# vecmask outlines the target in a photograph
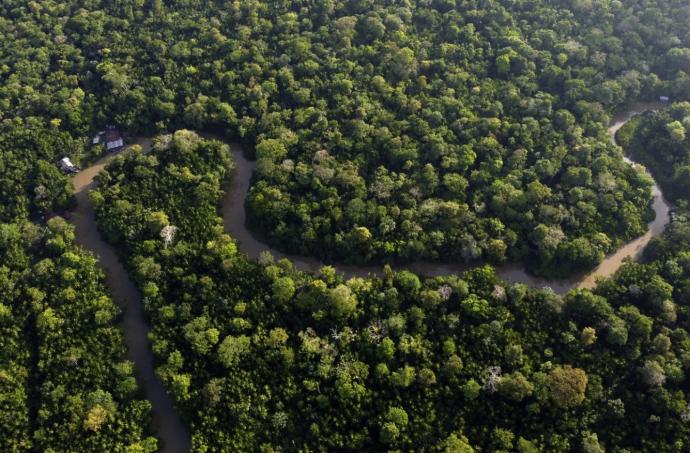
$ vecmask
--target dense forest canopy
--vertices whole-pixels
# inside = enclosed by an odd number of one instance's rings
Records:
[[[621,145],[630,150],[631,154],[650,169],[662,186],[666,197],[677,203],[690,199],[690,102],[674,103],[669,109],[648,114],[637,118],[623,129],[619,134],[619,141]]]
[[[689,7],[682,2],[552,1],[495,2],[491,1],[376,2],[366,1],[275,2],[118,1],[114,2],[7,2],[0,6],[0,29],[9,45],[3,48],[0,98],[7,135],[25,134],[52,146],[19,142],[11,136],[3,154],[35,157],[9,170],[4,218],[64,207],[64,182],[38,165],[62,154],[86,155],[77,142],[99,125],[114,122],[132,131],[163,131],[182,125],[197,129],[214,128],[242,138],[260,161],[248,202],[251,224],[285,250],[349,261],[406,260],[419,257],[450,260],[527,260],[535,273],[564,275],[591,267],[624,241],[641,234],[648,219],[648,180],[623,163],[605,133],[609,114],[632,100],[664,94],[684,98],[690,90]]]
[[[204,189],[211,196],[195,198],[206,180],[220,185],[227,176],[228,148],[184,130],[158,139],[149,156],[135,150],[115,159],[101,176],[99,189],[93,193],[102,229],[122,251],[146,298],[146,307],[151,317],[153,346],[160,359],[159,370],[191,426],[194,451],[520,451],[678,451],[690,446],[690,396],[686,392],[686,374],[690,366],[689,305],[690,287],[690,247],[687,222],[678,216],[667,239],[654,241],[651,264],[627,263],[613,279],[601,283],[594,291],[580,290],[561,297],[548,290],[504,283],[488,265],[461,276],[422,278],[408,272],[385,271],[382,277],[342,279],[332,267],[324,267],[317,276],[300,273],[287,260],[275,261],[267,254],[258,263],[247,260],[219,227],[213,209],[223,194]],[[189,224],[189,210],[210,216]],[[174,236],[161,234],[172,227]]]
[[[682,451],[690,449],[690,411],[687,374],[690,367],[690,222],[687,211],[690,169],[690,70],[690,7],[685,0],[406,0],[212,1],[190,0],[4,0],[0,5],[0,321],[0,451],[155,451],[150,403],[144,399],[125,354],[120,312],[110,296],[95,256],[75,244],[74,230],[65,220],[75,203],[71,181],[55,164],[64,155],[85,166],[102,155],[102,146],[90,147],[92,134],[113,123],[131,136],[158,135],[150,154],[135,147],[110,163],[91,195],[103,237],[116,246],[142,293],[158,371],[191,431],[194,451],[551,451]],[[251,227],[280,249],[336,260],[383,263],[419,259],[496,263],[520,260],[538,275],[562,276],[590,268],[626,241],[643,233],[650,218],[650,177],[623,162],[621,148],[612,144],[606,129],[613,113],[636,101],[664,95],[677,102],[668,109],[639,118],[622,131],[618,141],[651,170],[677,208],[666,235],[651,241],[642,264],[627,262],[612,279],[562,297],[549,290],[506,284],[488,264],[462,275],[428,278],[386,268],[382,275],[346,280],[328,265],[314,275],[297,272],[288,260],[248,260],[224,231],[217,209],[234,168],[228,147],[220,141],[204,139],[187,128],[239,140],[257,164],[247,203]]]
[[[125,360],[122,333],[117,322],[119,311],[107,294],[103,282],[103,274],[94,257],[75,246],[73,228],[61,218],[54,218],[44,228],[30,223],[0,224],[0,348],[0,450],[10,452],[33,451],[108,451],[156,452],[157,440],[147,435],[150,416],[150,403],[140,398],[132,363]]]

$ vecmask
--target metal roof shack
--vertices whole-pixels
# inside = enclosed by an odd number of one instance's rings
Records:
[[[100,143],[101,139],[101,136],[102,135],[98,134],[94,136],[92,140],[92,145],[96,145]]]
[[[79,169],[78,167],[74,165],[68,157],[64,157],[59,161],[59,165],[61,169],[65,172],[70,173],[76,173],[80,170]]]
[[[108,151],[118,151],[124,146],[124,142],[121,134],[118,128],[111,125],[106,127],[105,135],[106,149]]]

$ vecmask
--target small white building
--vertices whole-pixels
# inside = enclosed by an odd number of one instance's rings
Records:
[[[121,148],[125,145],[121,138],[119,138],[108,142],[106,142],[105,147],[108,151],[116,150]]]
[[[660,96],[659,99],[662,102],[667,102],[671,99],[667,96]]]
[[[124,145],[123,140],[122,138],[119,138],[106,142],[106,147],[107,151],[116,150],[122,148]]]
[[[71,161],[68,157],[63,157],[59,162],[60,168],[64,171],[70,173],[76,173],[79,171],[78,169]]]
[[[105,144],[107,140],[106,134],[106,130],[103,130],[99,131],[93,136],[92,141],[92,146],[96,146],[101,144],[101,143]]]

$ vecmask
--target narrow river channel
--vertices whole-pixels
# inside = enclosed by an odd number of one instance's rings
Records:
[[[629,257],[636,259],[640,257],[646,245],[650,242],[652,238],[664,232],[670,220],[670,206],[666,201],[655,179],[652,189],[653,200],[652,207],[655,213],[655,219],[649,223],[647,232],[643,235],[626,244],[608,257],[578,283],[577,288],[594,288],[597,277],[610,277],[619,269],[625,259]],[[616,116],[608,130],[614,145],[616,142],[616,133],[633,117],[646,111],[664,109],[668,104],[659,102],[638,103],[631,109]],[[634,166],[639,165],[626,156],[625,161]]]
[[[154,358],[148,338],[148,326],[145,319],[140,293],[129,277],[114,248],[102,239],[98,231],[93,207],[88,197],[88,193],[94,186],[94,179],[112,157],[108,155],[77,174],[73,180],[75,195],[78,203],[71,220],[75,226],[77,242],[94,253],[98,257],[99,263],[106,271],[108,285],[115,301],[123,309],[123,327],[128,359],[134,363],[138,385],[143,389],[144,397],[151,402],[156,437],[162,442],[161,451],[167,453],[186,453],[190,451],[190,437],[162,383],[154,371]],[[150,140],[143,139],[136,141],[146,150],[150,149]]]
[[[528,274],[521,264],[513,263],[497,266],[496,272],[508,282],[525,284],[538,287],[551,287],[556,293],[563,294],[573,288],[593,288],[597,277],[610,277],[622,264],[624,259],[628,257],[637,258],[643,249],[653,237],[663,232],[669,221],[669,208],[655,180],[653,188],[653,206],[656,216],[645,234],[630,242],[605,259],[596,269],[586,275],[580,275],[567,279],[549,280]],[[230,187],[225,196],[222,211],[226,231],[239,242],[240,249],[252,258],[257,258],[262,252],[267,251],[277,258],[288,258],[300,270],[308,272],[318,271],[325,263],[315,258],[283,253],[270,247],[254,235],[246,226],[245,201],[256,162],[245,157],[240,146],[232,143],[232,153],[236,163],[236,168]],[[407,269],[421,275],[433,276],[451,274],[459,274],[478,265],[474,263],[442,263],[426,261],[418,261],[393,267],[397,269]],[[628,110],[615,116],[608,131],[615,144],[615,133],[634,116],[645,111],[663,108],[665,103],[638,103]],[[347,277],[381,273],[382,265],[351,265],[328,262]]]
[[[101,238],[98,232],[93,208],[88,197],[88,191],[94,187],[94,178],[113,156],[109,155],[77,174],[73,180],[78,205],[71,219],[76,228],[77,242],[97,255],[107,274],[107,282],[116,301],[123,309],[123,325],[128,353],[128,358],[134,362],[139,384],[143,389],[144,395],[152,404],[157,437],[162,441],[162,451],[167,453],[188,452],[190,448],[190,437],[162,383],[154,371],[154,359],[148,339],[148,327],[145,320],[140,294],[120,262],[114,249]],[[236,164],[236,170],[223,202],[222,213],[226,231],[238,241],[240,249],[252,258],[257,258],[262,252],[267,251],[277,258],[289,258],[298,269],[308,272],[318,271],[324,263],[312,257],[285,254],[268,246],[255,237],[246,227],[245,201],[255,164],[244,156],[241,147],[235,143],[230,145]],[[669,221],[669,207],[655,181],[653,188],[653,208],[657,216],[650,224],[646,234],[630,242],[604,260],[597,268],[587,275],[564,280],[547,280],[529,275],[520,264],[510,264],[497,267],[497,273],[507,281],[541,287],[551,287],[555,292],[563,294],[573,288],[590,288],[594,286],[596,278],[612,276],[626,257],[636,258],[653,237],[663,232]],[[462,273],[477,264],[449,264],[420,261],[395,267],[430,276]],[[615,144],[615,133],[632,117],[645,111],[665,107],[660,103],[640,103],[615,117],[608,131]],[[347,277],[381,273],[382,265],[363,266],[331,264]],[[136,141],[147,151],[151,148],[151,140],[143,138]]]

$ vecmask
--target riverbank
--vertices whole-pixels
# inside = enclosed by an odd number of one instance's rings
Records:
[[[129,359],[134,362],[138,381],[146,397],[152,404],[156,434],[163,444],[163,451],[173,453],[190,451],[189,434],[175,410],[172,399],[168,396],[162,383],[155,373],[154,366],[155,362],[148,339],[148,327],[145,320],[140,293],[121,264],[113,247],[102,240],[97,229],[94,211],[87,194],[94,186],[94,179],[114,155],[108,155],[76,175],[73,181],[78,204],[71,219],[75,226],[77,242],[97,255],[100,263],[107,272],[107,282],[117,303],[123,308],[123,324]],[[235,161],[235,173],[226,192],[222,207],[222,213],[225,230],[239,243],[240,250],[255,260],[264,252],[269,252],[277,259],[288,258],[297,269],[307,272],[316,272],[326,264],[315,258],[286,254],[270,247],[257,238],[246,226],[245,200],[256,163],[244,157],[242,148],[237,143],[230,143],[231,151]],[[657,216],[649,225],[646,234],[630,242],[604,260],[595,270],[584,276],[578,276],[563,280],[549,280],[529,275],[521,264],[509,264],[496,267],[498,275],[512,283],[521,283],[537,287],[549,287],[561,295],[573,288],[592,288],[597,278],[611,276],[622,264],[625,258],[637,258],[652,238],[663,232],[669,221],[670,208],[655,181],[653,189],[653,208]],[[422,261],[395,267],[424,275],[431,276],[463,273],[478,264],[450,264]],[[616,116],[608,131],[615,144],[615,134],[631,117],[648,110],[662,108],[665,104],[636,104],[629,110]],[[363,266],[330,264],[347,277],[382,273],[382,265]],[[142,138],[135,141],[147,151],[151,148],[151,139]]]
[[[238,241],[240,250],[255,260],[263,252],[270,252],[276,259],[289,258],[297,269],[306,272],[315,272],[327,264],[331,265],[347,277],[364,276],[371,274],[381,274],[382,265],[353,265],[334,263],[325,263],[315,258],[282,253],[263,242],[246,226],[245,201],[256,162],[245,157],[241,147],[237,144],[231,144],[231,149],[236,165],[236,169],[222,206],[222,212],[226,232]],[[646,233],[625,245],[614,253],[606,257],[593,271],[566,279],[547,279],[530,275],[521,263],[512,263],[495,266],[497,274],[510,283],[523,283],[529,286],[552,288],[556,293],[563,294],[574,288],[593,288],[598,277],[610,277],[621,266],[626,258],[638,258],[644,248],[652,238],[663,232],[669,221],[670,208],[664,199],[658,184],[655,181],[652,189],[655,218],[649,225]],[[474,263],[442,263],[426,261],[419,261],[393,267],[398,270],[405,269],[421,275],[432,276],[452,274],[460,274],[480,264]],[[636,104],[626,111],[615,116],[608,131],[614,144],[616,132],[634,116],[649,110],[664,108],[667,104],[658,102]],[[634,163],[626,157],[627,162]]]
[[[648,229],[645,234],[628,243],[609,256],[578,283],[577,288],[585,288],[590,289],[595,286],[597,278],[611,277],[620,267],[626,258],[639,259],[648,243],[656,236],[664,232],[670,220],[670,205],[665,199],[658,183],[653,179],[654,183],[652,189],[653,200],[652,207],[655,213],[655,219],[648,224]],[[629,121],[634,117],[645,112],[666,108],[668,104],[663,102],[652,102],[648,103],[638,103],[630,109],[615,116],[608,130],[614,144],[616,144],[616,133]],[[634,166],[639,165],[625,155],[624,160]]]
[[[69,220],[74,224],[77,243],[95,254],[100,265],[106,270],[107,284],[115,301],[122,310],[122,322],[127,350],[127,358],[134,363],[137,382],[147,400],[151,402],[155,433],[156,437],[162,442],[161,451],[167,453],[188,453],[191,447],[189,434],[177,413],[172,400],[167,394],[162,382],[155,373],[154,366],[155,362],[148,336],[149,329],[145,319],[140,293],[120,261],[114,248],[102,239],[98,231],[94,210],[87,193],[94,187],[94,179],[115,155],[111,154],[100,159],[93,165],[79,172],[73,179],[74,190],[78,205]],[[140,139],[135,142],[148,151],[151,146],[151,139]]]

